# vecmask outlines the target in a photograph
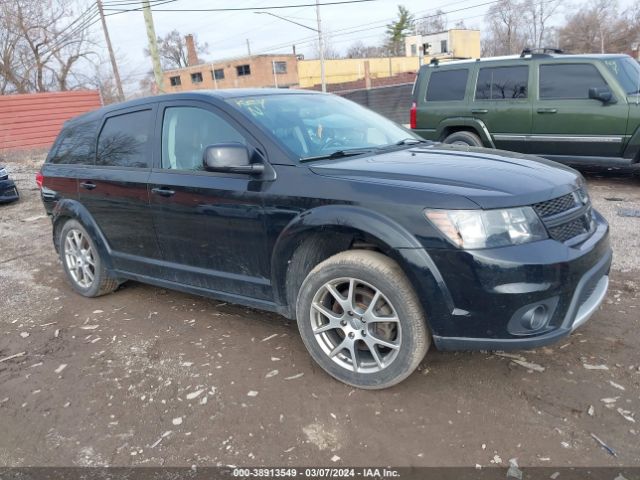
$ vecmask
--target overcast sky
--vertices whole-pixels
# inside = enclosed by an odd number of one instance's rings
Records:
[[[291,52],[291,45],[297,43],[297,53],[302,53],[308,58],[315,57],[315,32],[264,14],[256,14],[252,11],[232,12],[161,12],[162,9],[230,8],[313,3],[313,0],[178,0],[152,8],[156,34],[162,36],[174,29],[184,34],[195,33],[200,41],[209,43],[209,54],[203,59],[211,60],[245,55],[247,51],[246,39],[250,41],[252,53]],[[447,18],[450,27],[462,19],[468,28],[481,28],[490,0],[401,0],[376,0],[371,2],[341,5],[326,5],[321,7],[323,29],[329,36],[328,43],[337,50],[344,51],[355,41],[360,40],[367,44],[380,44],[384,38],[385,24],[396,18],[398,2],[402,4],[418,17],[431,14],[439,8],[448,13]],[[134,11],[106,17],[113,44],[118,55],[123,75],[133,81],[139,80],[151,67],[150,59],[142,54],[147,42],[142,11]],[[316,28],[315,7],[294,8],[271,10],[273,13]],[[569,4],[566,0],[557,0],[560,4],[558,18],[562,19],[565,15]],[[99,23],[92,27],[97,39],[103,39]],[[359,32],[348,34],[342,30],[359,26]],[[623,0],[623,6],[630,1]]]

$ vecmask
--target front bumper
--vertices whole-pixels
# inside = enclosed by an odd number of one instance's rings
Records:
[[[479,251],[444,250],[430,253],[443,277],[446,287],[455,307],[447,317],[429,319],[435,345],[439,350],[509,350],[533,348],[553,343],[566,336],[589,320],[606,295],[612,258],[607,222],[595,212],[597,226],[592,236],[579,245],[570,247],[554,240],[546,240],[525,245]],[[522,329],[522,312],[529,311],[540,304],[547,313],[547,319],[542,327],[531,330]]]
[[[16,186],[14,182],[10,179],[6,179],[4,180],[0,180],[0,203],[5,203],[14,201],[19,199],[19,194]]]

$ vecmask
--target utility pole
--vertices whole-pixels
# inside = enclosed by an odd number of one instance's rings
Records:
[[[324,51],[324,44],[322,31],[320,11],[320,5],[319,0],[316,0],[316,6],[317,26],[319,46],[320,65],[321,73],[321,82],[322,92],[326,92],[325,66]]]
[[[248,55],[249,57],[251,56],[251,52],[250,41],[247,37],[246,42]]]
[[[163,85],[163,75],[158,50],[157,42],[153,20],[149,2],[149,0],[142,0],[143,13],[149,42],[149,50],[151,55],[153,66],[154,75],[159,92],[164,92]]]
[[[120,76],[111,42],[107,27],[103,10],[102,0],[96,0],[99,12],[107,46],[110,58],[112,68],[118,92],[119,100],[122,101],[124,100],[124,95]]]

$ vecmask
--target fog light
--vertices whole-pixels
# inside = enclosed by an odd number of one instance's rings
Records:
[[[544,305],[537,305],[537,306],[529,310],[522,316],[521,321],[522,324],[526,329],[534,331],[540,329],[546,325],[549,316],[547,307]]]

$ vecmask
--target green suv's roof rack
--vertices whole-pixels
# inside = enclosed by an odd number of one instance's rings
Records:
[[[522,58],[527,55],[546,56],[551,56],[548,54],[563,54],[565,53],[562,49],[550,47],[545,47],[541,48],[533,48],[535,49],[528,48],[524,48],[521,53],[520,57]]]

